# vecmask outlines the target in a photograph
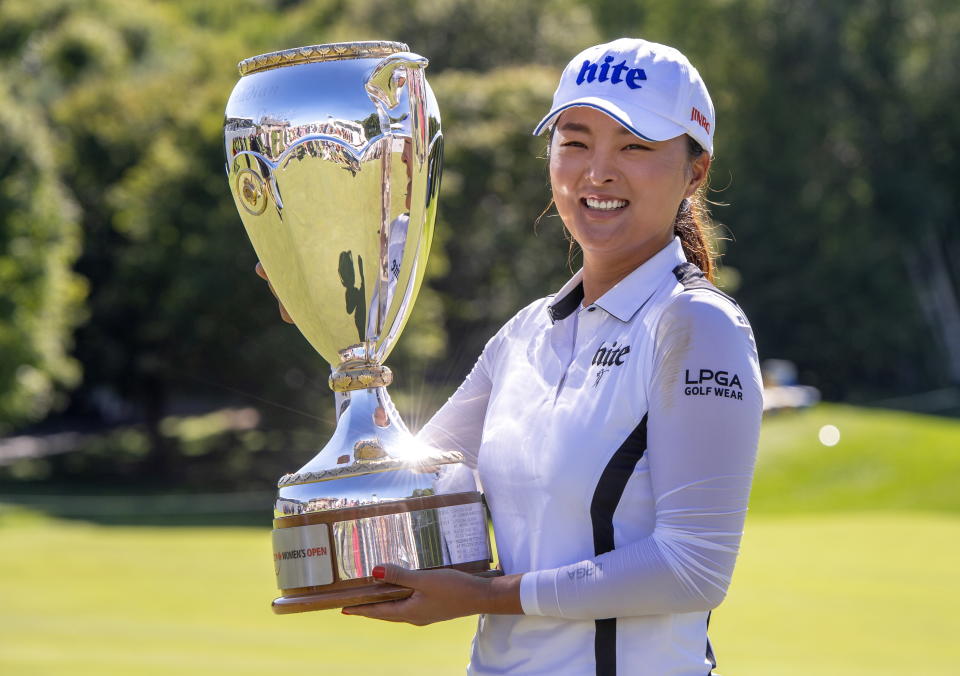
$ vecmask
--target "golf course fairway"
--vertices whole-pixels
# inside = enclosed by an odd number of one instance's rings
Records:
[[[805,413],[774,418],[764,423],[755,491],[739,561],[727,599],[711,616],[711,637],[723,676],[945,676],[957,673],[956,638],[960,633],[960,584],[960,513],[956,488],[960,463],[960,421],[840,406],[822,406]],[[77,518],[59,517],[0,496],[0,674],[18,676],[320,674],[421,676],[464,673],[476,619],[469,618],[420,628],[342,616],[335,611],[276,616],[269,610],[274,591],[269,527],[112,526]],[[829,448],[817,442],[817,431],[828,422],[840,429],[841,443]]]

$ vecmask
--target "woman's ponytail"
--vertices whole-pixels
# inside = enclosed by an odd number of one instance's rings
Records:
[[[706,180],[694,194],[681,202],[674,224],[674,234],[680,238],[684,253],[688,261],[696,265],[704,274],[709,281],[714,282],[715,253],[710,242],[713,227],[704,195],[706,188]],[[694,140],[688,136],[690,162],[706,151]]]

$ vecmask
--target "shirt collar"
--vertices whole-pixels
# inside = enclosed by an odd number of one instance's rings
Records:
[[[547,311],[552,323],[562,320],[574,312],[582,303],[584,296],[582,281],[582,269],[576,272],[573,276],[557,293],[554,298],[554,302],[547,305]]]
[[[629,322],[639,309],[643,306],[666,276],[679,264],[686,262],[680,239],[676,236],[670,243],[624,278],[597,300],[595,304],[611,315],[624,322]],[[552,322],[561,320],[570,315],[583,301],[582,268],[567,282],[555,296],[555,301],[547,307]]]

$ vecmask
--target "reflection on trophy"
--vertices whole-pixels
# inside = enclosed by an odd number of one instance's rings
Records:
[[[438,106],[423,73],[428,61],[395,42],[358,42],[304,47],[254,57],[239,63],[240,78],[227,104],[225,125],[226,167],[233,196],[247,232],[277,294],[303,334],[331,365],[330,387],[337,393],[337,428],[327,445],[301,469],[280,479],[274,517],[273,544],[277,583],[283,595],[272,603],[276,613],[324,609],[407,597],[411,590],[373,582],[371,568],[382,562],[420,569],[448,566],[483,575],[490,570],[490,549],[484,508],[460,453],[419,446],[398,415],[386,391],[393,375],[383,364],[409,316],[422,281],[434,225],[441,169],[442,139]]]

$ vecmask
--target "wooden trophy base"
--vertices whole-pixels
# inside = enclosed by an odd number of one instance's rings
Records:
[[[424,570],[448,568],[483,576],[495,576],[503,573],[490,570],[490,550],[487,526],[479,492],[469,492],[423,496],[394,501],[280,517],[274,520],[274,554],[278,585],[283,595],[273,601],[272,608],[275,613],[284,614],[337,608],[403,599],[413,594],[411,589],[376,581],[370,575],[373,563],[396,561],[386,543],[404,540],[401,535],[413,532],[415,523],[420,540],[407,539],[408,555],[399,560],[418,561],[413,567]],[[443,549],[446,536],[442,530],[444,523],[448,527],[449,543],[457,556],[448,558]],[[341,559],[337,549],[342,546],[350,548],[351,555]],[[442,566],[442,562],[451,558],[465,562]],[[297,586],[309,580],[314,586]]]
[[[282,590],[285,595],[273,600],[272,609],[275,614],[286,614],[338,608],[404,599],[412,595],[413,591],[408,588],[386,583],[377,583],[368,577],[355,580],[342,581],[323,587],[304,588],[293,590]],[[503,574],[501,570],[489,569],[489,561],[479,561],[453,565],[444,567],[471,573],[481,577],[496,577]]]

